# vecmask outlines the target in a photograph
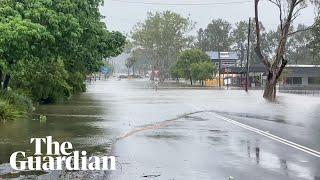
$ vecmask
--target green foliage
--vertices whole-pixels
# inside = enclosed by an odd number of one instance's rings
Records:
[[[0,93],[0,121],[5,121],[16,120],[21,119],[27,116],[27,113],[33,110],[33,105],[31,100],[26,96],[14,91],[5,91],[1,90]]]
[[[311,32],[313,37],[309,44],[309,46],[311,50],[311,55],[316,58],[312,58],[314,59],[318,59],[318,61],[313,60],[313,64],[320,64],[319,60],[320,58],[320,16],[318,16],[316,20],[316,22],[314,27]]]
[[[17,120],[21,118],[23,116],[21,112],[22,111],[16,110],[14,106],[7,102],[0,99],[0,122],[5,121]]]
[[[145,49],[140,48],[137,48],[133,49],[129,49],[131,50],[127,53],[130,53],[130,55],[128,59],[127,59],[125,64],[127,68],[131,68],[134,70],[132,71],[137,70],[141,73],[143,72],[146,73],[149,69],[151,65],[152,67],[152,62],[149,60],[152,59],[152,58]],[[128,44],[127,49],[129,45]],[[132,43],[128,43],[130,44]]]
[[[144,49],[144,53],[147,53],[150,58],[150,65],[161,71],[160,75],[167,74],[169,69],[171,65],[175,63],[178,55],[181,50],[187,47],[190,43],[190,39],[187,33],[194,27],[194,23],[188,18],[186,18],[176,13],[169,11],[164,12],[148,13],[148,16],[145,22],[137,24],[134,28],[132,34],[133,44],[138,47]]]
[[[231,36],[231,32],[232,26],[229,22],[226,21],[221,19],[216,19],[218,20],[212,20],[212,22],[208,24],[206,29],[199,29],[198,34],[198,47],[204,51],[214,51],[212,50],[218,51],[218,50],[222,51],[226,51],[230,50],[230,47],[233,42],[233,40]]]
[[[202,62],[210,62],[211,64],[211,60],[210,58],[207,54],[200,50],[196,49],[192,49],[190,50],[186,50],[180,53],[178,60],[175,65],[177,67],[173,67],[173,70],[179,73],[175,73],[175,75],[179,75],[182,78],[188,79],[192,80],[191,71],[191,64]]]
[[[194,80],[202,82],[205,80],[212,79],[214,74],[217,70],[213,64],[213,63],[208,61],[204,61],[204,62],[193,63],[190,65],[191,75]]]
[[[82,0],[53,1],[51,0],[30,0],[26,1],[4,0],[0,2],[0,74],[4,74],[10,83],[10,87],[26,94],[36,101],[41,101],[50,102],[64,99],[74,93],[81,92],[85,90],[84,82],[86,74],[98,71],[103,64],[105,58],[116,56],[122,52],[125,44],[126,39],[121,33],[108,31],[105,24],[101,22],[102,15],[99,12],[99,7],[103,1],[99,0],[90,1]]]
[[[5,91],[1,90],[0,93],[0,100],[5,102],[11,105],[14,105],[15,109],[19,111],[25,112],[32,111],[33,109],[33,105],[31,99],[19,92],[13,91]]]
[[[129,68],[133,67],[136,62],[137,62],[137,58],[135,56],[131,56],[126,60],[125,64],[127,68]]]
[[[86,91],[86,87],[84,81],[83,83],[84,75],[80,72],[75,72],[73,73],[69,73],[69,75],[66,81],[67,81],[67,83],[71,88],[71,93],[74,94],[78,92],[84,92]]]
[[[61,100],[65,97],[70,96],[72,88],[67,82],[68,74],[64,66],[64,62],[60,59],[56,60],[52,59],[51,60],[43,61],[41,64],[40,60],[28,61],[22,61],[17,65],[17,69],[19,72],[14,73],[14,78],[12,83],[12,87],[16,89],[24,89],[29,96],[35,101],[51,102]],[[28,66],[28,69],[24,68]]]
[[[175,65],[171,67],[170,70],[170,71],[172,78],[178,79],[184,76],[183,74],[183,70],[176,65]]]

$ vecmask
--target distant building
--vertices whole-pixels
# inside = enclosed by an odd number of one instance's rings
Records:
[[[306,88],[307,86],[312,88],[313,87],[319,87],[320,85],[320,65],[288,65],[283,73],[283,86],[286,87]]]
[[[236,67],[238,66],[240,62],[239,57],[237,53],[238,52],[220,52],[220,56],[218,51],[207,51],[206,53],[210,58],[214,64],[218,67],[219,67],[219,63],[221,62],[221,68],[232,67]]]
[[[320,89],[320,65],[287,65],[285,69],[282,74],[282,78],[280,80],[280,86],[284,89]],[[232,86],[236,86],[240,87],[245,85],[245,75],[247,71],[246,66],[241,64],[239,56],[237,52],[220,52],[220,54],[216,51],[207,51],[206,53],[210,58],[215,65],[219,68],[219,76],[221,73],[221,78],[225,80],[227,79],[226,83],[222,83],[222,85],[228,84]],[[259,64],[249,65],[249,86],[254,87],[264,86],[267,78],[267,72],[263,64]]]

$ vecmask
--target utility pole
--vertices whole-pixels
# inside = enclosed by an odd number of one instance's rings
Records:
[[[245,91],[249,92],[248,91],[249,75],[249,67],[250,51],[250,43],[251,27],[251,18],[249,18],[248,34],[248,42],[247,53],[247,57],[246,72],[246,82]]]
[[[228,65],[226,69],[227,73],[226,71],[227,75],[227,89],[229,89],[229,69]]]
[[[220,53],[220,49],[219,47],[218,52],[219,66],[219,88],[221,88],[221,62]]]

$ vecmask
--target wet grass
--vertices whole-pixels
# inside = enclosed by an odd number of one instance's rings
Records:
[[[28,116],[28,112],[32,112],[33,106],[32,101],[27,97],[18,93],[11,91],[0,91],[0,121],[3,122],[15,120],[18,120],[24,118]]]

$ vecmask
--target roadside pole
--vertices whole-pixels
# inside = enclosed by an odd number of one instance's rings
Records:
[[[221,88],[221,64],[220,53],[220,49],[218,49],[218,53],[219,65],[219,88]]]
[[[249,18],[248,34],[248,42],[247,53],[247,57],[246,72],[246,78],[245,91],[249,92],[248,91],[249,75],[249,67],[250,51],[250,43],[251,27],[251,18]]]

